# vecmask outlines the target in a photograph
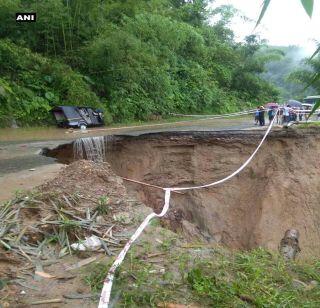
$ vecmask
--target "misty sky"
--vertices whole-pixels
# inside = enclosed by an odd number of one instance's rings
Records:
[[[314,13],[312,19],[306,14],[301,4],[300,0],[272,0],[262,22],[254,32],[260,34],[262,38],[267,39],[270,45],[298,45],[305,48],[307,53],[310,54],[315,50],[314,38],[320,41],[320,0],[315,0],[314,9]],[[247,17],[255,21],[257,20],[260,13],[263,0],[217,0],[213,2],[213,7],[218,5],[231,4]],[[234,18],[231,26],[235,33],[238,40],[242,40],[245,36],[253,33],[255,22],[246,22],[239,16]]]

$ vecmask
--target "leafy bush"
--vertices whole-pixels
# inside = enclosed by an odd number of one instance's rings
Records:
[[[53,106],[67,104],[75,105],[83,104],[95,107],[100,106],[99,99],[91,89],[89,84],[80,73],[74,72],[71,68],[66,65],[44,57],[38,54],[32,53],[28,48],[22,48],[7,40],[0,40],[0,60],[2,64],[0,71],[0,75],[3,76],[0,80],[0,121],[5,125],[10,124],[10,119],[16,119],[20,125],[35,124],[40,124],[47,123],[51,118],[49,111]]]

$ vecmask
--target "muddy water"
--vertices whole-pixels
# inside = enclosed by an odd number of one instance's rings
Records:
[[[91,128],[84,134],[77,130],[71,130],[49,127],[8,129],[0,129],[0,180],[4,183],[11,183],[10,185],[2,186],[2,190],[0,190],[0,201],[8,196],[8,190],[11,194],[18,189],[28,189],[41,184],[45,177],[37,171],[40,170],[45,174],[47,173],[53,176],[52,169],[61,167],[56,165],[55,160],[49,157],[40,156],[39,153],[42,148],[53,148],[60,144],[64,143],[68,140],[74,140],[81,137],[97,136],[117,134],[121,134],[138,135],[142,133],[151,132],[187,130],[214,130],[229,129],[246,128],[251,126],[252,119],[247,117],[236,118],[238,119],[226,120],[204,120],[185,121],[162,123],[156,123],[136,125],[99,128]],[[33,173],[32,177],[30,173]]]
[[[66,141],[46,141],[46,142],[12,143],[0,143],[0,177],[5,175],[5,174],[17,172],[24,170],[28,170],[42,166],[55,163],[55,160],[52,158],[46,157],[39,155],[43,147],[53,148],[59,145],[60,143]]]
[[[88,129],[86,133],[81,133],[80,130],[71,130],[52,127],[44,127],[22,128],[15,129],[11,128],[0,129],[0,176],[8,173],[19,172],[19,171],[54,163],[53,159],[42,157],[38,155],[42,148],[51,148],[63,143],[67,140],[74,140],[83,137],[89,137],[116,134],[138,135],[151,132],[173,131],[202,130],[206,130],[245,129],[252,126],[252,119],[246,116],[232,119],[204,120],[181,121],[170,123],[158,123],[135,125],[116,127],[92,128]]]
[[[58,164],[54,158],[46,157],[39,155],[43,147],[53,148],[59,145],[61,141],[43,141],[41,142],[33,142],[19,143],[21,142],[0,143],[0,202],[8,199],[14,196],[15,192],[21,190],[31,189],[36,186],[41,184],[45,181],[50,179],[55,176],[60,169],[62,165]]]
[[[93,128],[89,128],[85,135],[92,136],[104,135],[122,133],[120,134],[126,133],[136,135],[143,133],[167,131],[194,130],[229,130],[244,129],[252,127],[253,125],[251,117],[245,116],[231,119],[199,120],[182,120],[174,122],[132,125],[124,126],[125,125],[111,127]],[[4,142],[9,142],[43,140],[55,140],[74,139],[84,135],[78,130],[71,130],[52,127],[35,127],[31,128],[20,128],[16,129],[10,128],[4,128],[0,129],[0,144]]]

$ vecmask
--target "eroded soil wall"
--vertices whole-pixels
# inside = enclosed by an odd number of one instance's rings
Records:
[[[172,209],[169,214],[169,223],[172,229],[183,231],[186,237],[203,239],[221,243],[233,248],[248,249],[259,246],[276,250],[285,231],[291,227],[300,230],[300,244],[303,256],[320,255],[320,163],[319,159],[320,147],[319,130],[289,131],[276,131],[271,134],[251,164],[237,176],[225,183],[213,188],[189,191],[182,195],[172,194]],[[222,178],[236,170],[252,153],[261,139],[261,132],[223,133],[189,133],[179,133],[153,134],[136,137],[121,136],[115,137],[107,152],[107,160],[119,175],[160,186],[165,187],[198,185],[212,182]],[[158,210],[162,207],[164,194],[159,190],[135,184],[128,184],[129,188],[136,193],[142,202]],[[61,158],[65,162],[72,159],[72,146],[66,145],[60,149],[47,154]]]

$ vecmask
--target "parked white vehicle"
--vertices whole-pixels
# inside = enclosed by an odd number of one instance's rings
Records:
[[[303,99],[303,103],[305,104],[309,104],[313,105],[318,101],[320,100],[320,95],[316,95],[314,96],[307,96],[307,97]]]

